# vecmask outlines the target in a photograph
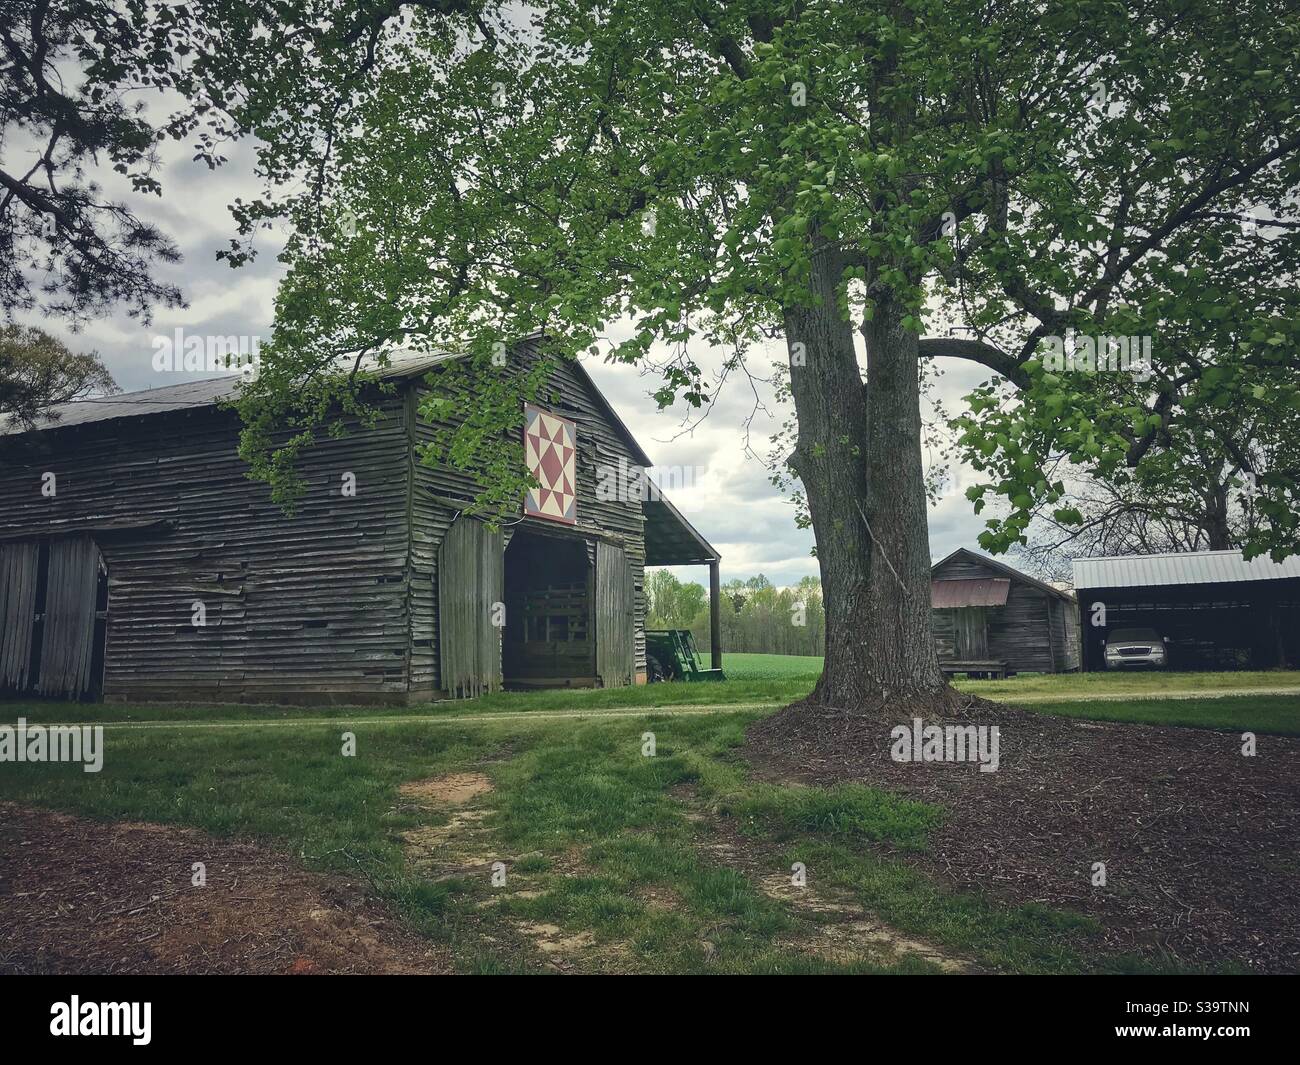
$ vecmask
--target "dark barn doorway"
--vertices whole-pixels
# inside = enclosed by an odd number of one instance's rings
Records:
[[[593,620],[593,574],[585,540],[566,536],[551,536],[516,528],[505,552],[505,622],[502,645],[503,678],[507,688],[584,687],[596,684],[595,634]]]

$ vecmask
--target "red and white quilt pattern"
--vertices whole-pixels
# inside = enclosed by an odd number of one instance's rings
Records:
[[[524,509],[527,515],[576,525],[576,427],[572,421],[549,413],[531,404],[525,404],[524,448],[526,466],[539,482],[539,487],[526,490]]]

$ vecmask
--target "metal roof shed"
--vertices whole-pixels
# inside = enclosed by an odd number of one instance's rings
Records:
[[[1211,551],[1074,559],[1073,571],[1079,606],[1084,669],[1104,669],[1105,633],[1120,628],[1151,628],[1170,640],[1172,666],[1187,669],[1282,668],[1300,659],[1300,555],[1276,563],[1264,556],[1246,561],[1239,550]]]

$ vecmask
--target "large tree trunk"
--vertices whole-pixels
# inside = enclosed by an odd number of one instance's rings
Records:
[[[1220,481],[1214,485],[1205,496],[1206,504],[1206,511],[1202,527],[1206,533],[1210,550],[1229,550],[1234,547],[1229,520],[1228,495],[1228,486]]]
[[[855,355],[852,328],[840,313],[834,291],[841,268],[828,249],[814,259],[813,285],[818,305],[786,311],[787,339],[791,357],[791,389],[798,419],[798,440],[792,463],[802,482],[816,538],[826,613],[826,654],[824,671],[809,701],[848,711],[873,712],[908,704],[945,703],[950,692],[940,671],[930,624],[928,531],[920,437],[921,427],[916,335],[902,327],[902,309],[890,300],[879,301],[863,331],[868,355],[868,379],[864,390]]]

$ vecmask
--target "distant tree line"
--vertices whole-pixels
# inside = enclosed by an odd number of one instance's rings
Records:
[[[732,580],[722,584],[720,617],[722,650],[732,652],[807,655],[824,655],[825,621],[820,582],[814,577],[806,577],[793,587],[777,588],[761,574],[746,581]],[[646,587],[648,602],[647,629],[690,629],[702,651],[709,647],[709,595],[703,586],[694,582],[683,583],[667,569],[647,572]]]

